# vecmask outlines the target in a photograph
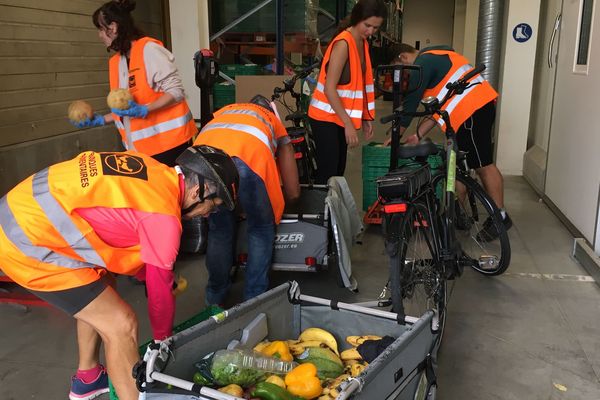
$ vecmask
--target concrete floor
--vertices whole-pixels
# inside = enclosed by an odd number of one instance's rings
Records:
[[[574,240],[565,228],[521,177],[506,177],[506,205],[515,225],[510,232],[512,250],[512,262],[507,274],[489,279],[469,270],[456,282],[450,299],[445,337],[440,351],[439,400],[472,399],[532,400],[565,399],[600,399],[600,290],[594,281],[576,279],[587,274],[570,256]],[[55,309],[35,306],[27,310],[2,303],[0,312],[0,400],[67,399],[71,375],[76,367],[77,355],[74,321]],[[300,282],[303,293],[351,302],[375,300],[386,280],[387,266],[378,226],[366,229],[362,244],[352,250],[353,269],[360,288],[358,295],[336,287],[332,277],[324,274],[294,274],[278,272],[272,274],[273,286],[293,278]],[[206,279],[203,256],[182,256],[176,269],[188,279],[189,287],[178,299],[176,322],[184,321],[204,308],[204,286]],[[150,337],[143,287],[134,285],[128,279],[120,277],[118,290],[135,309],[140,319],[140,338],[143,342]],[[349,151],[347,177],[358,203],[362,199],[360,148]],[[238,278],[232,290],[231,305],[240,299],[242,280]],[[381,117],[390,103],[379,103]],[[383,134],[379,133],[376,139],[382,140]]]

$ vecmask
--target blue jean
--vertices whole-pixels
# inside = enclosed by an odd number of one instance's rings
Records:
[[[268,275],[271,265],[275,232],[275,223],[271,203],[263,180],[255,173],[239,158],[233,157],[240,177],[238,199],[247,217],[248,257],[245,274],[244,301],[252,298],[266,291],[269,284]],[[206,256],[206,264],[209,276],[206,291],[206,304],[222,304],[231,285],[230,276],[230,271],[234,261],[236,228],[236,216],[234,211],[220,210],[209,216],[209,229]]]

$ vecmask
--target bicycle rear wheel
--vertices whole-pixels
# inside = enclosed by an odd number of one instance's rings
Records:
[[[499,209],[479,184],[472,177],[457,173],[456,179],[465,186],[465,194],[459,193],[457,202],[456,229],[456,235],[461,244],[463,255],[460,261],[463,266],[468,266],[485,275],[499,275],[506,271],[510,263],[511,254],[509,238],[501,218]],[[490,231],[495,233],[491,236],[481,233]]]
[[[432,309],[436,314],[434,321],[434,330],[438,331],[440,341],[445,326],[447,295],[447,281],[445,277],[444,266],[439,259],[432,228],[431,218],[426,205],[417,203],[411,205],[405,214],[392,214],[387,222],[386,248],[390,259],[390,276],[389,289],[391,293],[392,311],[403,315],[420,316],[426,311]]]

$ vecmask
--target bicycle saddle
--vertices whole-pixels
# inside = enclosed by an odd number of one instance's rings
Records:
[[[421,142],[417,144],[400,145],[398,149],[398,157],[402,158],[425,157],[430,155],[437,154],[439,151],[438,147],[428,138],[421,140]]]

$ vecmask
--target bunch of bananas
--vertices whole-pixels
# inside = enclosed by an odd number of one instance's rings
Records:
[[[303,353],[306,348],[315,347],[321,347],[328,348],[334,352],[335,354],[339,356],[337,342],[334,336],[326,330],[320,328],[312,327],[304,330],[300,335],[297,340],[288,340],[287,343],[293,356],[297,356]]]
[[[346,336],[346,342],[353,346],[352,348],[345,350],[340,353],[340,357],[343,362],[350,360],[362,360],[362,356],[360,354],[357,349],[358,346],[369,340],[381,340],[382,338],[381,336],[373,335],[362,335],[358,336]]]
[[[336,378],[329,381],[324,387],[321,396],[317,400],[326,400],[335,399],[339,395],[339,391],[338,387],[340,386],[342,382],[351,377],[349,374],[342,374]]]

